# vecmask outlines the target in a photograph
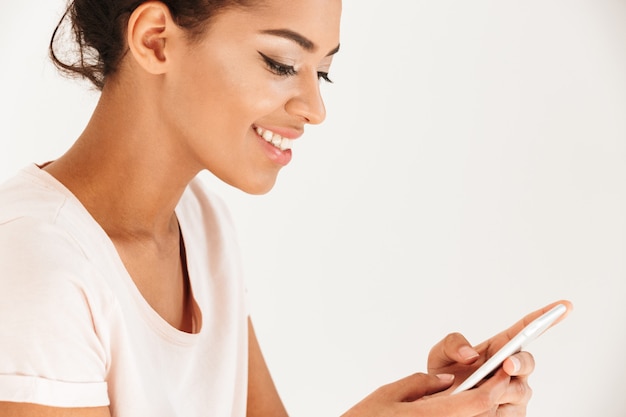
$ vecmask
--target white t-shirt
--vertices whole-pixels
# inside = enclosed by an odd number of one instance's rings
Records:
[[[204,188],[199,179],[195,179],[185,192],[176,210],[185,244],[192,293],[197,305],[194,320],[197,332],[186,333],[173,328],[152,309],[139,292],[125,268],[111,240],[70,191],[44,171],[33,165],[26,168],[0,187],[0,401],[25,402],[61,407],[109,406],[113,417],[144,417],[245,416],[247,389],[247,311],[238,248],[228,213],[223,204]]]

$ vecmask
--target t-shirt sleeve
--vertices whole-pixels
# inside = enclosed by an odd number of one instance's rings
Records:
[[[83,255],[70,238],[55,230],[54,226],[35,224],[26,218],[0,225],[0,401],[25,402],[60,407],[86,407],[105,406],[109,404],[106,380],[107,354],[94,323],[94,301],[88,284],[90,268]]]

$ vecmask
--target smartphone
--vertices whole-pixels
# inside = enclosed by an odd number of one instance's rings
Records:
[[[479,382],[501,365],[506,358],[518,352],[539,336],[546,330],[560,317],[567,311],[567,307],[563,304],[559,304],[530,323],[490,358],[453,391],[452,394],[464,391],[473,387]]]

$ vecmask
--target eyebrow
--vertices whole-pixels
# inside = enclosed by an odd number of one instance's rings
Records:
[[[280,37],[285,38],[291,40],[295,42],[304,49],[309,52],[313,52],[318,48],[313,42],[302,35],[294,31],[287,29],[269,29],[261,31],[262,34],[266,34]],[[339,50],[340,46],[338,45],[326,55],[329,56],[336,54]]]

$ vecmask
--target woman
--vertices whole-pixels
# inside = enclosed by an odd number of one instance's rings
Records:
[[[67,12],[80,47],[76,65],[56,55],[54,38],[51,47],[56,65],[89,78],[103,93],[85,130],[66,154],[49,163],[28,167],[0,189],[0,295],[0,416],[287,416],[267,369],[246,310],[237,250],[228,215],[221,203],[195,176],[205,168],[227,183],[251,194],[269,192],[280,169],[291,161],[291,143],[302,135],[305,125],[321,123],[326,115],[318,84],[327,80],[332,58],[339,48],[340,0],[182,0],[154,1],[74,0]],[[346,416],[404,415],[409,416],[523,416],[531,393],[526,381],[534,366],[532,356],[524,351],[507,360],[502,369],[478,388],[452,396],[444,392],[478,366],[521,327],[524,321],[473,349],[461,335],[450,335],[433,348],[429,362],[430,374],[415,374],[378,390],[347,412]],[[526,322],[546,309],[527,315]]]

